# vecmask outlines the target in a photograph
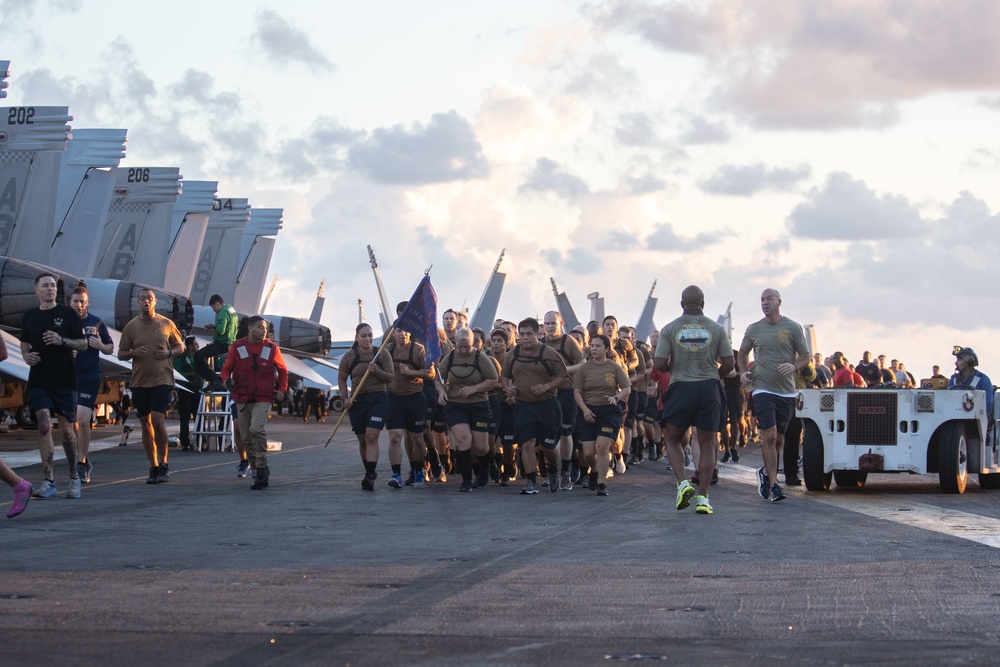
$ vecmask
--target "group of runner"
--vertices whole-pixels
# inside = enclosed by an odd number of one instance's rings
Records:
[[[620,327],[615,316],[565,333],[559,312],[546,312],[542,323],[529,317],[516,324],[499,319],[490,333],[469,329],[462,313],[446,310],[439,330],[442,358],[428,364],[425,346],[398,329],[381,350],[373,345],[374,332],[368,324],[358,324],[354,346],[341,360],[339,384],[365,469],[362,490],[375,490],[382,429],[389,429],[390,488],[421,487],[433,479],[443,483],[455,468],[461,474],[461,493],[495,483],[508,487],[518,476],[526,480],[520,494],[538,494],[540,476],[551,493],[580,484],[602,496],[608,495],[607,480],[632,465],[642,461],[648,442],[650,459],[658,459],[665,450],[677,480],[677,509],[685,509],[694,499],[697,513],[712,514],[708,488],[715,479],[720,430],[742,414],[731,414],[723,377],[737,378],[752,395],[765,464],[758,470],[759,494],[774,503],[785,498],[777,481],[777,457],[784,432],[794,414],[795,373],[811,362],[801,326],[780,314],[780,293],[770,288],[761,295],[762,319],[748,327],[736,357],[725,329],[703,314],[704,292],[692,285],[681,294],[682,315],[653,336],[653,348],[636,338],[634,328]],[[688,477],[684,447],[690,440],[697,450],[697,471]],[[727,457],[737,461],[735,437],[725,439]],[[402,472],[403,442],[410,469],[405,479]]]

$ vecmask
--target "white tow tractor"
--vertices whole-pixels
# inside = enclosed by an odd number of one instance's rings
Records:
[[[970,473],[977,474],[981,489],[1000,489],[1000,468],[996,427],[988,439],[986,393],[980,390],[945,390],[926,387],[918,389],[853,389],[849,388],[800,390],[797,396],[796,415],[803,420],[803,477],[806,488],[811,491],[828,491],[832,479],[841,487],[862,487],[869,473],[938,473],[942,493],[964,493]],[[1000,409],[1000,394],[994,398],[995,409]]]

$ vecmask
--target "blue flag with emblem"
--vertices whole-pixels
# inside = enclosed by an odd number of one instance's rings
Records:
[[[429,275],[425,275],[409,300],[403,311],[394,323],[394,328],[410,333],[413,338],[423,344],[426,350],[426,361],[428,365],[441,357],[441,350],[437,325],[437,297],[430,281]]]

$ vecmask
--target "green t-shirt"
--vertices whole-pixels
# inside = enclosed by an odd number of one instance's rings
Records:
[[[788,318],[783,316],[778,322],[771,324],[765,318],[748,326],[740,347],[740,352],[748,354],[752,349],[754,357],[751,373],[750,390],[755,393],[759,391],[785,396],[795,396],[795,373],[784,375],[777,372],[777,365],[784,363],[793,363],[799,355],[809,353],[801,325]]]
[[[692,382],[708,380],[721,381],[719,374],[719,359],[733,357],[733,351],[726,330],[715,321],[702,314],[684,314],[668,324],[661,330],[655,356],[662,358],[670,357],[670,382]]]
[[[239,316],[233,307],[229,304],[225,304],[216,315],[213,341],[223,343],[230,345],[235,341],[239,325]]]

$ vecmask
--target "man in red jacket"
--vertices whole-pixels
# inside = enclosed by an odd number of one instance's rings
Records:
[[[268,414],[273,401],[282,401],[288,388],[288,372],[280,350],[272,341],[266,339],[267,323],[261,316],[253,316],[248,319],[248,336],[235,341],[229,349],[221,374],[221,378],[237,405],[238,425],[242,439],[246,446],[249,462],[256,472],[252,490],[260,490],[269,486],[269,468],[267,458],[267,442],[266,427]]]

